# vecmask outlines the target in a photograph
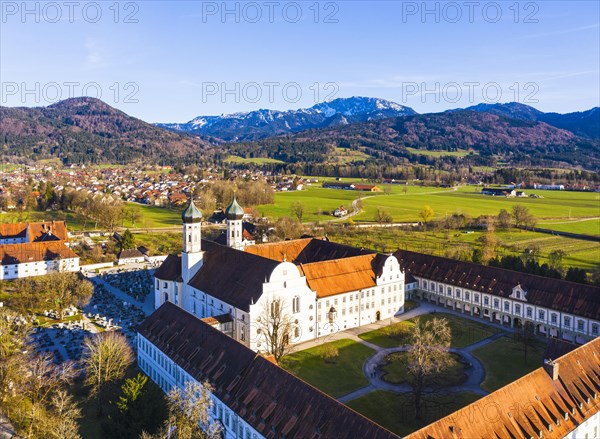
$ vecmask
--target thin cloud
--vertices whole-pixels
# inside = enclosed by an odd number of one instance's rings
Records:
[[[551,32],[534,34],[523,37],[527,39],[539,38],[566,34],[583,31],[592,29],[596,29],[600,28],[600,23],[595,23],[597,24],[588,25],[574,28],[559,30]]]

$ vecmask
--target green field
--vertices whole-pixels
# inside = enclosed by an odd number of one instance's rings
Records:
[[[301,202],[305,205],[304,222],[333,219],[331,215],[322,214],[319,218],[318,212],[331,212],[341,205],[350,208],[353,200],[363,197],[363,210],[352,219],[358,222],[373,222],[378,208],[386,209],[391,215],[394,222],[420,222],[419,213],[425,205],[431,206],[434,211],[434,218],[442,218],[457,212],[473,217],[484,215],[497,215],[501,208],[511,212],[513,205],[524,205],[540,221],[540,225],[563,218],[588,219],[600,217],[600,194],[591,192],[543,191],[526,191],[527,194],[537,194],[544,198],[510,198],[485,196],[480,194],[481,187],[473,186],[458,187],[457,189],[399,185],[378,185],[383,189],[388,188],[389,194],[360,193],[358,192],[321,188],[322,181],[312,186],[306,186],[303,191],[278,192],[275,196],[275,204],[258,206],[259,211],[265,216],[275,219],[281,216],[289,216],[292,203]],[[576,233],[598,234],[598,221],[583,221],[577,225]],[[345,179],[344,181],[361,183],[359,180]]]
[[[328,160],[331,163],[344,164],[361,161],[364,161],[372,158],[371,156],[359,150],[353,150],[345,148],[335,147],[333,154],[329,155]]]
[[[433,314],[428,314],[418,317],[425,320],[430,320],[434,318],[445,318],[448,322],[450,326],[452,334],[451,346],[457,348],[461,348],[477,342],[486,338],[498,332],[496,328],[490,326],[482,323],[450,314],[440,312]],[[363,333],[358,336],[366,341],[385,348],[397,347],[406,344],[410,344],[410,329],[414,324],[416,318],[404,321],[379,329]]]
[[[480,238],[484,235],[484,231],[475,231],[468,233],[458,231],[444,232],[433,232],[409,231],[394,227],[360,228],[331,228],[327,230],[329,238],[336,242],[388,252],[394,251],[398,248],[440,256],[469,259],[473,249],[481,246]],[[497,232],[498,242],[497,252],[499,256],[506,255],[522,255],[525,249],[533,247],[539,248],[539,258],[540,263],[548,262],[548,254],[554,250],[561,249],[567,253],[562,262],[565,267],[577,267],[591,270],[600,264],[600,245],[596,242],[516,229]]]
[[[434,150],[420,149],[410,148],[406,148],[410,153],[415,154],[422,155],[432,157],[441,157],[445,156],[460,157],[464,157],[472,153],[477,154],[476,152],[468,150],[459,149],[456,151]]]
[[[600,236],[600,218],[594,218],[592,219],[574,219],[548,220],[540,221],[537,225],[537,227],[542,228],[565,232],[595,236]]]
[[[285,216],[291,216],[291,206],[298,201],[304,205],[304,209],[303,222],[325,221],[334,219],[332,212],[337,208],[343,205],[350,209],[353,200],[357,199],[359,194],[357,192],[322,188],[319,184],[301,191],[277,192],[275,196],[275,204],[262,205],[256,206],[261,215],[268,217],[273,220]]]
[[[347,405],[378,424],[399,435],[405,436],[479,399],[481,396],[470,392],[456,393],[449,395],[437,395],[424,398],[423,419],[419,421],[414,418],[414,406],[412,394],[398,394],[386,391],[375,391],[351,401]]]
[[[88,220],[87,224],[82,216],[74,212],[52,211],[44,212],[24,212],[22,213],[12,212],[0,214],[0,222],[8,223],[13,222],[65,220],[70,231],[83,230],[85,224],[85,230],[93,230],[95,225],[93,221]],[[135,222],[135,228],[159,228],[181,226],[181,209],[169,209],[161,207],[131,203],[127,203],[130,205],[134,204],[139,207],[141,216],[139,220]],[[121,226],[128,228],[132,227],[131,221],[126,217]]]
[[[521,205],[527,207],[538,220],[558,218],[590,218],[600,216],[600,194],[588,192],[542,191],[526,191],[527,194],[535,193],[545,198],[512,198],[484,196],[480,194],[481,187],[459,187],[457,190],[429,188],[429,192],[416,192],[400,193],[396,191],[388,196],[364,199],[364,211],[355,217],[355,221],[373,221],[377,208],[384,208],[388,210],[395,222],[412,222],[419,221],[419,213],[424,205],[429,205],[434,210],[435,218],[442,218],[455,212],[459,212],[472,217],[483,215],[497,215],[500,210],[505,208],[509,213],[514,205]],[[590,233],[597,232],[597,223],[595,228],[590,227]]]
[[[290,354],[281,359],[280,365],[287,370],[326,393],[334,397],[339,397],[367,385],[368,381],[364,375],[362,369],[363,364],[366,359],[375,353],[372,349],[349,339],[341,339],[312,348]],[[331,362],[325,362],[321,356],[325,345],[335,345],[340,355]]]
[[[542,366],[545,344],[538,342],[534,346],[529,348],[526,361],[522,345],[516,342],[511,338],[507,337],[503,337],[495,341],[477,349],[472,352],[482,363],[486,371],[486,376],[484,381],[481,386],[483,389],[491,392],[500,388],[536,369]]]
[[[270,158],[245,158],[237,156],[229,156],[225,161],[230,163],[239,164],[258,164],[258,165],[271,163],[276,164],[280,164],[285,163],[279,160]]]

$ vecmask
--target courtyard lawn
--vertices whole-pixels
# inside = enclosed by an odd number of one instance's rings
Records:
[[[545,347],[544,343],[536,341],[534,346],[529,346],[527,357],[527,362],[525,362],[524,353],[522,345],[516,342],[511,337],[503,337],[495,341],[473,351],[472,354],[478,358],[484,366],[486,371],[486,376],[484,381],[481,386],[484,390],[491,391],[496,390],[542,366]]]
[[[361,344],[349,339],[341,339],[312,348],[287,355],[279,362],[282,367],[326,393],[334,397],[340,397],[361,387],[368,385],[368,381],[363,374],[362,367],[366,359],[375,353],[373,350]],[[338,350],[340,355],[331,362],[326,363],[320,355],[326,345],[334,345]]]
[[[464,392],[447,395],[436,395],[424,400],[423,419],[419,421],[414,418],[414,406],[412,394],[398,394],[386,391],[375,391],[351,401],[347,405],[376,423],[401,436],[407,435],[477,400],[482,396],[469,392]]]
[[[408,359],[408,352],[397,352],[389,355],[385,359],[387,364],[381,368],[385,373],[384,380],[393,384],[400,384],[410,382],[410,376],[407,371]],[[436,377],[430,381],[432,385],[444,387],[454,386],[462,384],[467,378],[465,371],[467,365],[461,361],[461,357],[457,354],[451,353],[452,360],[450,366]]]
[[[484,323],[441,312],[437,312],[420,316],[423,319],[444,318],[448,320],[452,333],[452,339],[451,346],[457,348],[461,348],[477,342],[499,332],[495,327],[489,326]],[[364,340],[385,348],[400,346],[410,343],[410,329],[414,324],[415,318],[409,320],[393,324],[387,327],[364,333],[358,336]]]
[[[411,300],[405,300],[404,307],[404,312],[407,312],[419,306],[420,305],[419,302],[418,302]]]

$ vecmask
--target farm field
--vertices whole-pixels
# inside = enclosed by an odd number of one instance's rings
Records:
[[[391,214],[394,222],[411,222],[419,220],[419,213],[424,205],[429,205],[434,211],[434,218],[438,218],[458,212],[474,217],[481,215],[496,215],[502,208],[510,212],[515,204],[527,207],[533,215],[539,219],[574,218],[590,218],[600,216],[600,194],[588,192],[542,191],[526,191],[527,194],[538,194],[544,198],[510,198],[485,196],[480,194],[481,187],[459,187],[455,190],[430,188],[428,193],[418,192],[400,193],[396,191],[388,196],[364,199],[364,210],[353,219],[357,221],[373,221],[377,208],[384,208]],[[584,231],[592,228],[585,226]]]
[[[262,157],[254,158],[245,158],[237,156],[230,156],[224,161],[226,162],[240,164],[265,164],[269,163],[280,164],[285,162],[276,159],[268,158],[260,158]]]
[[[419,222],[419,213],[426,204],[434,210],[434,219],[458,212],[474,217],[482,215],[496,215],[502,208],[510,212],[515,204],[527,207],[540,221],[540,227],[545,227],[546,222],[559,222],[563,219],[588,219],[600,217],[600,194],[591,192],[541,191],[526,191],[526,193],[539,195],[544,198],[510,198],[485,196],[480,194],[481,188],[473,186],[460,187],[456,189],[398,185],[388,185],[389,194],[326,189],[320,187],[322,181],[301,191],[279,192],[275,194],[275,204],[256,206],[262,214],[272,219],[290,215],[290,209],[293,203],[300,202],[305,206],[303,222],[334,219],[325,212],[331,212],[342,205],[350,209],[353,200],[362,197],[363,211],[352,217],[355,222],[373,222],[378,208],[389,212],[394,222]],[[598,222],[591,220],[577,223],[576,233],[598,234]],[[558,230],[569,231],[569,224],[556,224]],[[385,190],[386,185],[378,185]],[[323,214],[319,217],[319,208]],[[354,180],[344,179],[349,182]]]
[[[414,154],[422,155],[432,157],[452,156],[455,157],[463,157],[468,155],[472,153],[475,154],[478,152],[461,149],[454,151],[435,150],[419,149],[407,147],[409,148],[405,148],[410,152]]]
[[[593,236],[600,236],[600,217],[590,219],[573,219],[551,220],[540,221],[536,227],[565,232],[580,234],[585,234]]]
[[[334,241],[350,245],[368,248],[386,252],[394,251],[399,248],[406,250],[415,251],[439,256],[458,257],[469,261],[473,248],[481,247],[480,238],[484,236],[484,231],[473,231],[472,233],[456,232],[407,231],[397,227],[347,228],[327,229],[328,236]],[[600,264],[600,245],[596,242],[515,229],[498,231],[498,255],[522,255],[525,249],[532,248],[539,248],[539,259],[541,263],[548,262],[548,254],[554,250],[561,249],[567,253],[562,262],[565,267],[575,267],[587,269],[592,269]]]
[[[90,221],[85,222],[82,216],[74,212],[53,211],[39,212],[34,211],[32,212],[13,212],[0,214],[0,222],[5,223],[17,222],[62,220],[66,221],[70,231],[86,230],[94,230],[94,223]],[[180,209],[169,209],[161,207],[136,204],[140,209],[141,218],[135,224],[135,228],[159,228],[181,226],[181,213]],[[130,219],[125,218],[121,227],[131,228],[132,226]]]

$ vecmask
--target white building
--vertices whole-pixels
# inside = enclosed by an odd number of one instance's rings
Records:
[[[183,388],[188,381],[201,384],[208,382],[213,389],[211,395],[210,422],[220,425],[222,438],[229,439],[291,438],[322,438],[351,439],[359,437],[373,439],[399,439],[395,435],[289,373],[275,364],[273,360],[259,355],[241,343],[215,329],[179,307],[167,302],[143,322],[138,329],[137,346],[138,366],[167,393],[174,385]]]
[[[244,211],[235,200],[227,209],[227,247],[201,238],[201,214],[192,201],[182,215],[184,234],[184,249],[181,256],[170,255],[155,273],[155,308],[159,307],[168,300],[199,317],[220,316],[221,325],[229,318],[232,336],[258,352],[264,348],[258,319],[269,309],[276,305],[290,321],[293,328],[290,335],[290,343],[297,343],[342,330],[390,318],[404,309],[404,275],[395,257],[312,238],[257,245],[243,245],[240,222]]]
[[[43,275],[56,271],[79,271],[79,258],[67,245],[68,234],[65,222],[47,222],[10,224],[0,224],[0,280],[8,280]]]
[[[556,337],[582,344],[600,335],[600,288],[594,286],[581,284],[508,270],[407,251],[399,250],[395,254],[403,269],[414,283],[412,291],[406,291],[413,297],[476,316],[494,323],[504,324],[512,327],[532,322],[535,332],[550,337]]]

